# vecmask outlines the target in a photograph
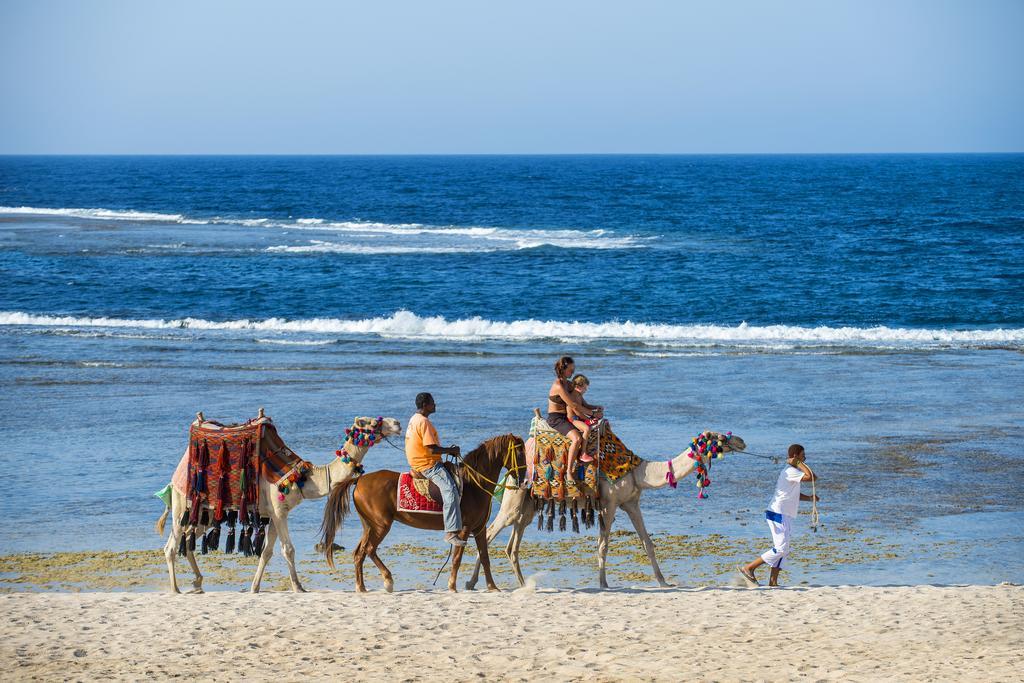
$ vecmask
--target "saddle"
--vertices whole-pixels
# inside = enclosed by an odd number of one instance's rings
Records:
[[[442,498],[439,487],[421,473],[410,469],[411,482],[417,493],[437,503],[442,503]],[[461,497],[464,483],[461,470],[456,463],[450,462],[443,462],[442,465],[449,473],[452,476]]]

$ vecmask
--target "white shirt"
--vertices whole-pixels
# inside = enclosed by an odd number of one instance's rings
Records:
[[[800,498],[800,483],[804,473],[796,467],[788,466],[779,475],[775,493],[768,507],[769,510],[787,516],[793,517],[797,515]]]

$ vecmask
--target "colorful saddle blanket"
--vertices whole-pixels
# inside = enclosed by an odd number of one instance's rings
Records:
[[[402,472],[399,477],[397,492],[397,510],[404,512],[415,512],[433,514],[443,514],[443,503],[430,497],[429,490],[430,481],[426,479],[414,478],[410,472]]]
[[[261,477],[278,486],[286,494],[292,485],[302,486],[312,465],[298,456],[284,444],[269,418],[261,418],[238,425],[224,425],[214,422],[194,422],[190,428],[187,474],[185,493],[191,512],[190,522],[197,525],[200,521],[200,511],[210,511],[210,522],[217,523],[224,519],[228,511],[237,511],[239,520],[246,524],[251,516],[258,517],[259,495],[258,483]]]

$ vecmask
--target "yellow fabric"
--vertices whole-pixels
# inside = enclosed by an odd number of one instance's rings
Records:
[[[441,455],[430,452],[429,445],[440,445],[438,434],[435,427],[426,417],[419,413],[415,413],[409,421],[405,438],[405,451],[408,463],[412,469],[418,472],[428,469],[441,461]]]
[[[608,427],[602,437],[600,465],[601,471],[609,481],[614,481],[633,470],[642,460],[626,447],[620,439]]]

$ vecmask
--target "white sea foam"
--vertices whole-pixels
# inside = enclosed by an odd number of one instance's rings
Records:
[[[0,325],[69,328],[111,328],[252,331],[259,332],[374,336],[399,339],[442,339],[466,342],[496,340],[512,342],[550,339],[575,342],[614,341],[651,347],[687,348],[716,346],[737,347],[757,351],[829,346],[829,347],[882,349],[1002,347],[1024,349],[1024,328],[971,330],[894,328],[881,326],[867,328],[843,327],[754,326],[745,323],[734,326],[693,324],[675,325],[612,321],[608,322],[550,321],[533,320],[495,321],[477,317],[451,320],[438,316],[420,316],[407,311],[399,311],[389,316],[354,320],[331,318],[210,321],[196,318],[170,319],[135,319],[38,315],[24,312],[0,312]]]
[[[432,246],[447,249],[436,253],[456,253],[482,250],[465,247],[466,239],[477,241],[494,250],[528,249],[546,246],[577,249],[626,249],[643,248],[656,238],[613,234],[605,230],[504,228],[487,226],[443,226],[414,223],[388,223],[369,221],[332,221],[321,218],[280,219],[267,217],[249,218],[220,217],[202,218],[175,214],[94,208],[0,207],[0,215],[7,214],[64,216],[82,219],[98,219],[143,222],[170,222],[191,225],[223,225],[285,230],[304,230],[322,233],[340,232],[361,238],[377,238],[388,236],[403,239],[418,237],[439,240],[441,244]],[[285,253],[325,253],[322,247],[305,248],[282,247],[269,250]],[[368,254],[411,253],[421,251],[410,248],[409,252],[381,250],[358,252]]]
[[[265,251],[275,253],[307,254],[314,253],[332,253],[366,255],[404,254],[484,253],[495,250],[482,247],[405,246],[395,245],[369,245],[331,242],[312,239],[308,245],[280,245],[268,247]]]
[[[334,340],[306,340],[302,339],[296,340],[278,339],[258,338],[254,340],[258,343],[263,343],[275,345],[298,346],[319,346],[332,344]]]
[[[179,214],[171,214],[125,210],[114,210],[99,208],[49,208],[23,207],[0,207],[0,216],[5,214],[66,216],[87,219],[144,221],[169,222],[183,222],[183,216]]]

